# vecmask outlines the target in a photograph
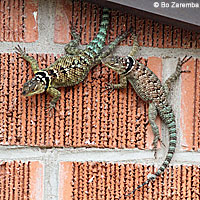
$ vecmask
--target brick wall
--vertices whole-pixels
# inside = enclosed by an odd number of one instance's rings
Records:
[[[77,32],[82,26],[81,41],[81,46],[87,45],[98,32],[101,8],[96,5],[83,1],[59,0],[8,0],[0,0],[0,7],[0,125],[0,200],[25,199],[29,200],[56,199],[62,200],[77,199],[116,199],[131,191],[139,184],[146,180],[148,174],[154,172],[161,164],[167,150],[168,142],[168,131],[159,118],[156,121],[159,125],[163,140],[166,145],[159,148],[157,160],[153,157],[152,146],[153,134],[148,123],[148,104],[144,103],[136,94],[130,84],[125,89],[111,93],[103,92],[105,83],[109,81],[118,82],[118,75],[102,65],[95,67],[89,74],[85,81],[74,87],[60,88],[61,97],[56,106],[57,111],[50,117],[46,109],[51,98],[47,93],[25,98],[21,94],[23,84],[34,76],[28,63],[18,57],[13,48],[19,44],[26,49],[28,53],[37,59],[40,67],[45,68],[63,54],[65,44],[71,40],[70,31],[70,23],[77,26]],[[200,34],[168,25],[161,24],[151,20],[145,20],[132,15],[115,11],[111,11],[111,23],[106,41],[107,45],[132,25],[135,27],[134,32],[139,33],[139,43],[141,47],[138,57],[143,57],[143,61],[163,82],[175,69],[178,58],[187,55],[193,55],[192,59],[184,65],[184,69],[190,70],[190,73],[183,73],[173,88],[169,101],[172,105],[176,115],[178,142],[175,155],[169,168],[154,182],[136,192],[135,199],[152,199],[156,200],[165,199],[200,199],[200,166],[199,153],[200,147],[199,120],[200,60]],[[129,36],[125,41],[120,44],[115,53],[119,55],[127,55],[133,42]]]

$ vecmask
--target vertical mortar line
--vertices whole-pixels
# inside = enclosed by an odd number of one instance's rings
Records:
[[[39,0],[38,5],[38,40],[37,42],[39,45],[52,46],[53,48],[54,44],[54,33],[55,13],[56,5],[55,7],[56,1],[57,0]]]
[[[58,199],[58,195],[59,179],[59,162],[57,156],[57,150],[53,149],[47,149],[45,155],[45,157],[43,157],[44,167],[44,183],[43,181],[44,187],[44,199],[53,200]],[[62,178],[64,178],[63,176]]]

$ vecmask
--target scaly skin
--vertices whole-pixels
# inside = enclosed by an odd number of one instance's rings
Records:
[[[62,87],[73,86],[80,83],[85,79],[89,72],[91,68],[100,63],[102,58],[104,58],[110,54],[117,45],[120,42],[132,31],[132,27],[128,32],[126,32],[119,37],[113,42],[110,45],[107,50],[103,54],[102,51],[104,45],[108,28],[109,20],[109,10],[106,8],[104,8],[100,25],[99,31],[97,35],[87,46],[85,50],[78,49],[77,47],[79,43],[80,36],[76,34],[73,29],[71,33],[74,40],[73,40],[65,46],[66,55],[60,58],[52,64],[47,68],[40,70],[36,60],[26,54],[25,49],[23,51],[20,46],[16,47],[17,53],[24,59],[30,63],[35,76],[24,84],[22,94],[25,96],[31,96],[35,94],[39,94],[46,91],[53,97],[50,103],[50,110],[55,107],[56,103],[60,97],[60,93],[56,88]]]
[[[160,167],[155,174],[151,175],[144,183],[140,185],[130,193],[124,196],[128,196],[151,181],[156,179],[166,168],[169,164],[172,158],[175,151],[177,137],[176,134],[176,125],[174,113],[171,106],[168,102],[167,98],[169,93],[171,84],[180,76],[181,72],[182,65],[188,61],[191,57],[187,58],[186,55],[181,61],[179,58],[176,70],[166,81],[163,85],[156,75],[148,68],[144,65],[134,59],[134,55],[135,55],[138,49],[138,45],[136,37],[134,37],[134,43],[133,48],[129,55],[125,58],[119,57],[108,57],[102,60],[105,65],[110,68],[117,72],[120,76],[120,84],[114,84],[108,83],[106,89],[111,89],[111,90],[123,88],[127,87],[127,81],[129,81],[136,92],[144,101],[149,103],[149,121],[152,128],[154,135],[154,139],[153,144],[155,151],[157,148],[157,144],[160,139],[158,126],[156,125],[155,120],[158,113],[163,122],[167,125],[169,133],[169,146],[167,155],[163,163]]]

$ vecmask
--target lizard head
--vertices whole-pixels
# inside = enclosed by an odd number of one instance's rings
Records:
[[[26,96],[30,96],[41,93],[45,92],[48,88],[50,84],[50,77],[47,72],[43,71],[38,71],[40,72],[37,72],[33,78],[25,83],[24,83],[22,91],[22,95]]]
[[[123,75],[121,74],[126,74],[130,72],[134,66],[136,62],[136,60],[132,57],[131,56],[125,57],[113,56],[111,57],[109,56],[104,59],[102,59],[102,63],[106,65],[108,67],[112,69],[118,73],[118,74]]]

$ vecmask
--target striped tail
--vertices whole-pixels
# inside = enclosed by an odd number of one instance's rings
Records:
[[[109,9],[105,8],[104,7],[99,30],[99,31],[96,37],[88,44],[86,48],[85,53],[92,58],[93,58],[99,54],[102,49],[103,49],[106,38],[109,22]]]
[[[150,177],[143,183],[137,187],[131,192],[129,194],[125,195],[125,197],[130,196],[130,195],[135,193],[135,191],[146,185],[151,181],[155,180],[159,175],[161,175],[168,166],[172,159],[173,155],[175,151],[177,139],[176,130],[176,126],[175,117],[171,106],[167,104],[166,104],[161,107],[163,108],[159,110],[159,112],[160,116],[164,123],[167,125],[169,133],[169,146],[167,155],[164,161],[155,174],[150,175]],[[161,101],[160,104],[162,104]],[[121,199],[121,198],[122,197],[118,198]]]

